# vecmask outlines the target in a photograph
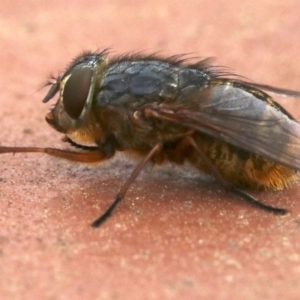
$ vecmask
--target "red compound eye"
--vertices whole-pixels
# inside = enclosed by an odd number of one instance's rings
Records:
[[[67,114],[73,119],[77,119],[81,114],[87,99],[88,95],[90,89],[93,72],[91,68],[86,67],[78,70],[73,73],[69,78],[66,83],[64,87],[63,96],[63,103]]]

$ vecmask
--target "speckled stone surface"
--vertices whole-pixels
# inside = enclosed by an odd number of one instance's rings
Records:
[[[109,221],[96,231],[88,225],[109,206],[119,188],[134,167],[134,163],[120,158],[98,167],[76,165],[38,154],[6,154],[0,156],[0,299],[90,299],[291,299],[300,299],[300,189],[298,184],[283,192],[252,192],[254,196],[266,203],[289,209],[291,213],[284,217],[276,217],[249,206],[238,198],[224,192],[215,180],[188,169],[147,169],[132,186],[123,202]],[[51,105],[40,103],[48,89],[40,89],[49,75],[64,69],[67,63],[84,50],[94,50],[111,47],[113,55],[134,51],[159,52],[165,56],[188,52],[193,57],[217,57],[216,64],[231,67],[234,72],[258,82],[300,90],[300,37],[300,8],[298,0],[280,1],[204,1],[116,1],[13,1],[1,0],[0,5],[0,144],[10,146],[43,146],[64,147],[60,135],[46,124],[44,117]],[[300,116],[300,100],[277,98],[296,118]]]

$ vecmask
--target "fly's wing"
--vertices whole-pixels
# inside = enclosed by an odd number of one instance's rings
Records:
[[[180,124],[246,150],[257,154],[291,168],[300,170],[300,124],[291,119],[278,109],[278,104],[274,102],[274,106],[266,94],[265,101],[258,98],[255,92],[250,86],[249,90],[237,87],[229,83],[213,86],[200,91],[195,90],[190,93],[181,95],[175,103],[163,103],[155,107],[149,108],[148,112],[149,116]]]
[[[282,96],[294,97],[295,98],[300,98],[300,92],[298,91],[291,90],[287,89],[274,87],[269,85],[268,85],[249,82],[246,83],[247,84],[254,87],[268,91]],[[242,84],[245,84],[245,82],[243,82],[241,81]]]

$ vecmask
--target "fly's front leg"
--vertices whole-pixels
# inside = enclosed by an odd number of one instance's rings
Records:
[[[96,163],[111,158],[115,153],[115,147],[112,141],[106,137],[104,137],[97,143],[97,147],[85,147],[73,142],[67,138],[64,138],[63,140],[78,148],[87,148],[88,151],[83,152],[64,149],[49,148],[47,147],[10,147],[0,146],[0,154],[11,153],[15,154],[18,153],[42,153],[59,158],[74,162],[85,163]]]
[[[104,160],[109,158],[104,154],[97,150],[94,150],[90,152],[82,152],[76,151],[66,150],[51,148],[27,147],[6,147],[2,146],[4,147],[0,147],[0,154],[11,153],[15,154],[16,153],[43,153],[56,157],[70,161],[74,162],[87,163],[93,163],[100,162]]]
[[[102,140],[102,145],[99,141],[98,147],[90,147],[90,151],[81,152],[77,151],[65,150],[53,148],[31,147],[10,147],[0,146],[0,154],[6,154],[10,153],[14,154],[19,153],[43,153],[55,157],[67,160],[72,162],[87,163],[96,163],[110,158],[114,155],[115,151],[114,145],[107,140]],[[124,196],[127,190],[134,179],[138,175],[139,171],[139,170],[133,173],[133,180],[132,175],[120,191],[117,197],[121,200]],[[109,216],[114,207],[107,212],[105,217],[97,221],[99,222],[94,222],[93,226],[99,226],[101,222]],[[76,147],[80,148],[82,147],[74,142],[71,142],[72,145]],[[117,202],[113,205],[116,206]]]

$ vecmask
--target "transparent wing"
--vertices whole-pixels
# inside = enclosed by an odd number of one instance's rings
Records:
[[[230,84],[223,84],[214,86],[201,91],[195,91],[187,95],[180,96],[175,107],[174,103],[161,103],[160,105],[151,107],[148,111],[150,116],[157,118],[166,120],[183,125],[195,130],[209,135],[223,141],[277,162],[288,167],[300,170],[300,125],[295,121],[278,109],[279,106],[275,101],[272,106],[271,98],[264,99],[260,99],[250,86],[249,90],[237,87]]]

